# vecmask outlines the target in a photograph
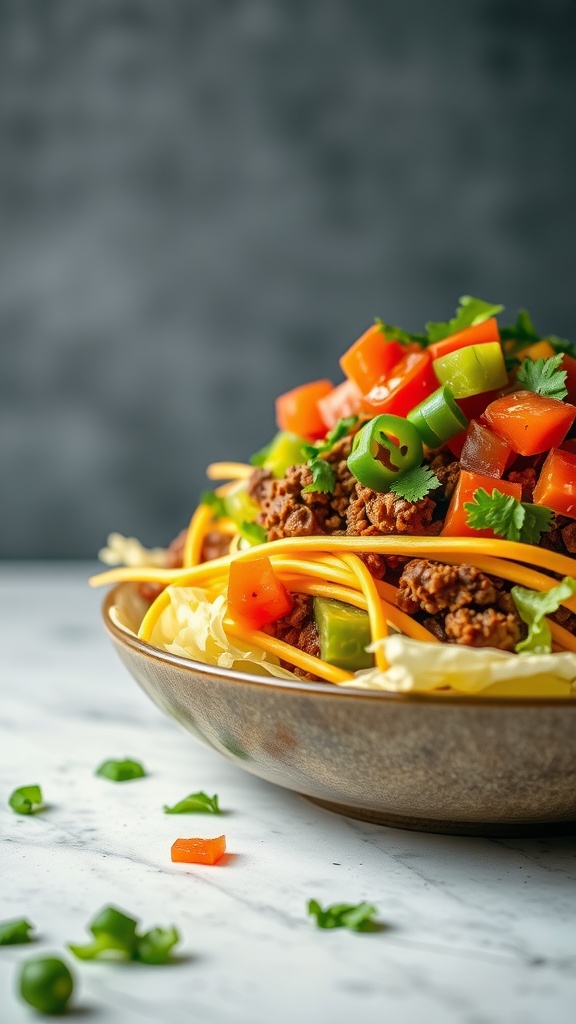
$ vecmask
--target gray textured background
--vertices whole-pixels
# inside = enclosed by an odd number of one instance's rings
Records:
[[[573,338],[576,308],[574,281],[575,197],[576,5],[568,0],[308,0],[0,0],[0,273],[2,557],[93,556],[111,528],[137,535],[148,544],[164,544],[185,524],[204,484],[204,465],[212,459],[246,458],[274,432],[273,398],[288,387],[323,375],[339,381],[338,356],[377,315],[414,329],[451,314],[458,295],[467,292],[505,303],[511,316],[527,304],[541,327]]]

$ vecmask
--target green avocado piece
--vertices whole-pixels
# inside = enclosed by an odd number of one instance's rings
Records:
[[[313,614],[318,628],[321,658],[330,664],[351,671],[368,668],[374,666],[374,656],[367,652],[366,647],[371,643],[371,633],[368,613],[362,610],[334,599],[319,597],[314,597]]]

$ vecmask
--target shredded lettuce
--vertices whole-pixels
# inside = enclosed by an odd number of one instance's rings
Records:
[[[200,588],[171,587],[170,592],[170,604],[161,614],[152,634],[151,642],[172,654],[228,669],[237,669],[291,679],[295,678],[294,673],[282,668],[275,657],[255,647],[251,649],[240,641],[231,642],[226,635],[223,623],[226,613],[226,600],[223,594],[210,601],[208,592]]]
[[[516,585],[510,591],[519,615],[528,627],[528,634],[526,638],[518,643],[515,649],[518,654],[542,654],[550,653],[552,648],[552,640],[550,628],[546,620],[545,616],[557,611],[562,602],[576,594],[576,579],[565,577],[559,584],[544,592],[535,591]]]

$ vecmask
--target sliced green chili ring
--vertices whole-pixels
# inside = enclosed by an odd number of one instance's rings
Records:
[[[361,484],[379,492],[388,492],[391,483],[401,475],[421,463],[423,455],[422,441],[416,427],[405,418],[389,414],[382,414],[366,423],[355,436],[352,451],[347,461],[348,467],[352,473]]]
[[[438,447],[468,427],[468,421],[457,404],[451,391],[447,386],[443,385],[407,414],[407,418],[417,429],[423,442],[431,448]]]

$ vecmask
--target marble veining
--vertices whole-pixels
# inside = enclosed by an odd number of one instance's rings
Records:
[[[452,837],[399,831],[336,816],[293,794],[256,779],[194,740],[152,706],[118,661],[98,619],[101,595],[87,589],[88,564],[4,564],[0,569],[0,621],[3,627],[0,718],[0,919],[26,915],[37,927],[35,944],[0,948],[0,1022],[22,1024],[32,1017],[12,992],[17,964],[31,954],[63,951],[67,941],[83,941],[88,920],[105,904],[114,903],[147,925],[174,923],[183,935],[177,962],[167,967],[73,962],[77,982],[76,1009],[68,1019],[123,1024],[202,1021],[206,1024],[286,1024],[295,1020],[343,1024],[357,1016],[369,1023],[392,1019],[408,1024],[541,1024],[572,1024],[576,1002],[576,838],[513,840]],[[309,897],[325,902],[370,900],[387,928],[372,935],[318,930],[305,913]],[[178,835],[217,835],[228,836],[229,853],[219,866],[188,868],[170,863],[169,846]],[[197,789],[219,793],[223,816],[164,816],[162,807]],[[149,777],[120,785],[95,777],[94,770],[104,758],[128,756],[143,760]],[[48,807],[29,819],[15,815],[5,803],[13,787],[40,782]]]

